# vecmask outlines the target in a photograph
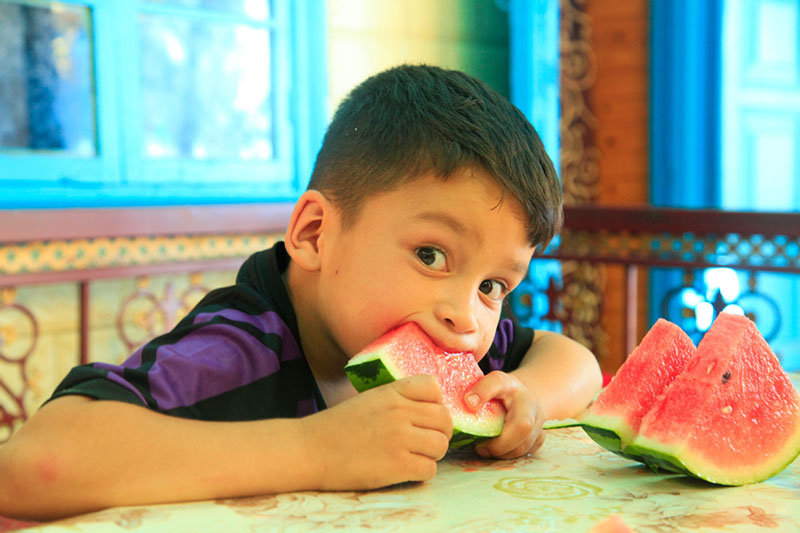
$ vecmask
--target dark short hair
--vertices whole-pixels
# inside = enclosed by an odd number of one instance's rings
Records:
[[[560,230],[562,219],[562,197],[559,179],[536,131],[523,114],[504,97],[479,80],[462,72],[424,65],[402,65],[374,75],[357,86],[339,106],[327,131],[308,187],[320,191],[340,209],[346,226],[355,220],[362,202],[372,194],[389,191],[428,172],[447,180],[456,170],[477,166],[482,167],[522,204],[527,217],[527,232],[530,243],[541,251]]]

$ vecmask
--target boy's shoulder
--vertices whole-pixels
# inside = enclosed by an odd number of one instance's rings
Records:
[[[292,329],[296,331],[296,319],[291,301],[283,283],[282,274],[287,267],[290,260],[282,241],[272,247],[252,254],[240,267],[233,285],[218,288],[211,291],[203,297],[185,319],[195,323],[210,315],[229,309],[228,314],[238,312],[255,316],[265,313],[276,313],[284,319]]]

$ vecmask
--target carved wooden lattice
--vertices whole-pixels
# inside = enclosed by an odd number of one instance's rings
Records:
[[[640,268],[659,267],[675,268],[680,274],[659,305],[659,315],[679,323],[681,318],[693,318],[694,308],[686,305],[680,297],[685,289],[695,290],[698,299],[710,304],[715,315],[728,305],[736,304],[756,322],[767,340],[773,339],[787,319],[797,318],[782,316],[774,295],[761,288],[760,279],[766,273],[781,273],[793,276],[800,275],[800,213],[763,213],[641,208],[568,207],[560,242],[547,250],[540,258],[559,260],[562,266],[562,279],[526,279],[513,302],[513,311],[535,325],[537,320],[556,320],[561,322],[564,332],[595,349],[601,337],[589,330],[592,336],[587,335],[586,325],[600,322],[596,310],[609,303],[597,300],[604,283],[602,265],[618,265],[626,269],[628,281],[625,293],[618,295],[623,301],[627,324],[626,354],[630,352],[638,340],[636,336],[637,281]],[[708,296],[700,275],[705,268],[726,267],[747,273],[746,287],[733,301],[725,301],[719,291]],[[683,327],[698,342],[702,334],[687,320]],[[536,302],[547,302],[544,307]]]
[[[35,316],[29,309],[16,301],[16,291],[13,287],[0,288],[0,360],[5,378],[0,380],[0,442],[7,439],[15,428],[29,416],[25,404],[25,393],[29,385],[26,369],[30,356],[35,350],[38,337],[39,326]]]
[[[596,118],[589,105],[589,93],[596,80],[596,60],[592,42],[592,21],[587,11],[585,2],[578,0],[560,0],[560,80],[561,118],[560,122],[561,144],[560,148],[561,174],[565,206],[578,206],[596,203],[599,192],[599,164],[600,152],[595,139]],[[606,354],[606,335],[601,324],[602,296],[605,285],[604,267],[598,264],[565,262],[561,266],[559,285],[563,286],[563,294],[553,312],[562,324],[564,332],[588,347],[601,358]]]

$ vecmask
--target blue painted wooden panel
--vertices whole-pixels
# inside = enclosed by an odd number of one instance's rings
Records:
[[[754,209],[769,211],[792,211],[800,206],[800,168],[797,161],[800,119],[800,112],[750,109],[741,109],[737,118],[739,125],[736,131],[729,134],[738,136],[740,151],[726,155],[736,162],[728,167],[732,169],[725,185],[724,207]]]
[[[651,4],[650,129],[650,200],[653,205],[680,207],[715,207],[719,205],[719,157],[720,36],[722,4],[723,0],[653,0]]]
[[[776,211],[800,211],[800,78],[800,0],[727,0],[725,4],[724,25],[722,104],[722,208]],[[758,284],[764,291],[774,295],[783,318],[779,335],[773,346],[778,351],[795,355],[795,361],[785,363],[790,367],[800,367],[800,285],[800,281],[775,275],[762,275]]]
[[[559,49],[559,14],[558,3],[551,0],[511,0],[509,8],[510,40],[510,88],[512,101],[528,118],[537,130],[556,168],[559,168],[560,133],[559,112],[559,66],[560,62]]]
[[[795,154],[800,146],[798,123],[800,116],[800,37],[798,33],[799,0],[730,0],[726,3],[725,20],[722,105],[723,154],[722,207],[734,209],[787,210],[800,208],[800,168]]]
[[[798,8],[797,0],[740,0],[727,3],[727,12],[731,50],[739,52],[742,76],[739,81],[745,86],[751,88],[764,87],[770,89],[777,87],[788,89],[800,89],[800,77],[798,73]]]
[[[270,0],[270,20],[252,20],[240,15],[138,1],[63,0],[67,3],[89,7],[92,14],[92,31],[98,154],[94,157],[74,157],[60,154],[0,149],[0,208],[194,204],[267,201],[293,199],[305,187],[327,123],[327,72],[321,57],[325,57],[325,0]],[[140,21],[143,13],[149,16],[166,16],[166,20],[192,19],[220,27],[243,27],[249,25],[269,34],[269,71],[273,97],[270,109],[272,155],[266,159],[247,160],[236,157],[197,159],[190,157],[143,157],[143,127],[146,109],[142,106]]]
[[[653,0],[651,12],[652,38],[651,91],[651,191],[653,204],[686,207],[718,207],[740,210],[770,210],[795,211],[800,209],[800,121],[800,0],[711,0],[703,3],[690,0]],[[760,290],[774,297],[783,321],[773,347],[783,352],[800,355],[800,282],[780,275],[761,274],[757,283]],[[651,278],[651,319],[655,319],[665,286],[677,284],[677,274],[654,272]],[[735,292],[731,299],[747,291],[746,275],[739,273],[736,284],[726,288]],[[708,272],[711,285],[729,280],[731,272]],[[786,362],[789,367],[800,366],[800,361]],[[769,320],[766,310],[760,318]]]
[[[510,89],[512,102],[524,113],[536,129],[557,170],[559,167],[560,133],[559,98],[559,15],[558,2],[550,0],[511,0],[509,4],[510,44]],[[537,260],[531,263],[529,275],[509,298],[510,304],[522,324],[530,327],[560,331],[561,323],[544,321],[539,318],[548,312],[546,302],[538,300],[529,305],[523,305],[520,300],[524,295],[541,293],[550,278],[560,279],[560,266],[558,262]]]

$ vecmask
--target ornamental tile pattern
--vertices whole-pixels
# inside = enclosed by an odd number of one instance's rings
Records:
[[[733,268],[782,271],[792,272],[800,268],[800,238],[783,235],[745,235],[730,233],[724,235],[683,233],[667,233],[659,234],[631,231],[619,232],[574,230],[566,229],[562,232],[559,245],[548,250],[545,254],[579,259],[584,258],[596,261],[653,263],[666,265],[676,263],[699,266],[725,266]]]
[[[143,236],[139,237],[82,239],[23,243],[0,244],[0,276],[16,274],[111,268],[227,258],[246,257],[255,252],[272,246],[283,235],[273,234],[245,234],[202,236]]]

